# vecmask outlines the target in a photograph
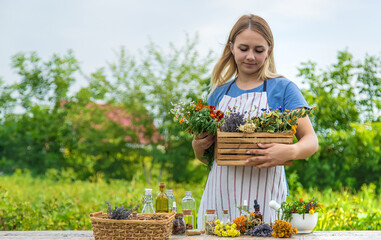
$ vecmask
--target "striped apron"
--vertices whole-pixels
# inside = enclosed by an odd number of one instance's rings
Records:
[[[230,220],[232,221],[241,214],[237,206],[242,206],[246,199],[248,203],[250,212],[254,212],[254,200],[258,201],[264,222],[269,223],[277,219],[277,215],[275,211],[269,207],[269,201],[274,200],[280,203],[286,200],[287,194],[287,185],[285,175],[284,166],[279,166],[260,169],[253,166],[217,166],[215,160],[209,173],[207,181],[200,204],[197,221],[198,225],[198,229],[204,229],[204,217],[206,209],[215,209],[219,220],[222,219],[222,214],[223,210],[229,210]],[[218,106],[219,110],[226,112],[229,106],[232,110],[236,105],[236,112],[242,113],[251,111],[250,117],[261,114],[261,109],[268,108],[267,94],[266,89],[268,81],[264,81],[263,88],[263,92],[258,92],[246,93],[234,98],[227,95],[234,81],[230,85]]]

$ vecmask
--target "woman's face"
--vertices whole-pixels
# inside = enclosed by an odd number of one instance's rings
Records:
[[[270,48],[265,39],[258,32],[248,29],[244,30],[244,31],[237,35],[234,44],[230,42],[230,48],[236,62],[239,74],[244,74],[249,75],[256,74],[263,65],[270,51]]]

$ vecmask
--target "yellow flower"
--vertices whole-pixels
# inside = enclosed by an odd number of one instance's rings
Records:
[[[297,125],[292,125],[291,127],[292,129],[291,130],[294,135],[296,133]]]
[[[309,210],[309,214],[313,215],[314,214],[314,210],[310,209],[312,210]]]

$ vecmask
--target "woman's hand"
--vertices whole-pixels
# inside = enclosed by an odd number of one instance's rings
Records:
[[[211,134],[206,133],[202,133],[198,135],[196,135],[194,136],[193,141],[194,141],[196,146],[204,150],[208,149],[214,142],[215,140],[215,136]]]
[[[211,134],[205,133],[201,133],[203,134],[195,135],[192,142],[192,147],[193,147],[196,158],[203,162],[207,164],[207,162],[202,158],[206,149],[208,149],[215,141],[215,136]]]
[[[301,159],[305,159],[309,157],[313,154],[318,151],[318,140],[310,121],[308,117],[300,118],[298,119],[299,123],[295,136],[298,138],[298,142],[294,144],[258,144],[259,149],[253,149],[246,152],[249,154],[254,154],[259,156],[253,156],[248,158],[246,162],[249,165],[253,165],[259,168],[266,168],[273,167],[279,165],[288,165],[292,164],[292,160]]]
[[[249,157],[246,161],[247,164],[256,166],[258,168],[267,168],[276,166],[281,165],[288,165],[293,164],[291,160],[295,159],[296,153],[294,144],[289,145],[285,144],[275,144],[277,143],[269,144],[262,144],[258,144],[259,149],[252,149],[247,151],[247,154],[253,154],[257,156]]]

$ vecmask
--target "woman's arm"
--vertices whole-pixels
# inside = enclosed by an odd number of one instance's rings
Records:
[[[311,156],[318,151],[319,146],[318,139],[312,125],[308,116],[307,117],[298,119],[299,122],[297,130],[295,135],[299,141],[296,143],[292,145],[296,148],[296,151],[294,159],[305,159]]]
[[[192,143],[192,147],[193,147],[196,158],[198,159],[205,164],[208,164],[207,160],[204,158],[203,157],[205,150],[209,148],[214,142],[215,140],[215,136],[213,135],[208,135],[208,133],[202,133],[202,134],[194,136]]]
[[[254,165],[259,168],[266,168],[275,166],[280,165],[284,165],[288,160],[304,159],[309,157],[318,151],[318,140],[309,118],[307,117],[302,118],[298,119],[299,122],[296,134],[298,141],[297,143],[288,145],[286,144],[257,144],[261,149],[253,149],[246,152],[249,154],[254,154],[259,156],[249,157],[246,162],[249,165]]]

